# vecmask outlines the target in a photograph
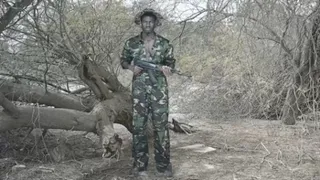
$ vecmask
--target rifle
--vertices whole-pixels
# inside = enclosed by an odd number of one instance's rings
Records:
[[[152,82],[155,83],[156,83],[156,80],[152,72],[153,71],[161,71],[161,65],[153,64],[155,63],[151,63],[144,61],[140,61],[138,60],[134,62],[134,66],[135,65],[147,70],[148,73]],[[181,76],[185,76],[189,78],[193,77],[191,75],[186,73],[182,73],[182,72],[176,69],[171,69],[171,72],[177,74]]]

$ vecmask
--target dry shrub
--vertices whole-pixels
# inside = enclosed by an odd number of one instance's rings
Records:
[[[286,91],[277,91],[273,80],[269,80],[258,76],[252,75],[244,74],[235,82],[230,84],[230,86],[223,87],[224,97],[225,100],[229,101],[229,104],[231,104],[233,109],[241,116],[249,116],[254,118],[265,119],[277,119],[281,113],[281,108],[283,104],[285,96]]]
[[[183,65],[181,68],[191,72],[194,77],[194,82],[185,83],[184,86],[176,87],[175,91],[183,91],[183,93],[179,95],[190,100],[188,101],[180,101],[183,111],[196,113],[202,116],[215,117],[239,116],[244,117],[249,117],[263,119],[278,119],[281,114],[281,109],[283,105],[288,85],[288,77],[286,74],[276,73],[273,75],[266,75],[262,76],[259,67],[254,68],[254,64],[248,64],[232,59],[217,59],[206,57],[208,59],[198,66],[194,66],[193,62],[191,57],[183,59]]]

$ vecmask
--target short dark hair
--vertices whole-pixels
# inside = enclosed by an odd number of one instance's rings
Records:
[[[153,17],[156,22],[157,20],[157,18],[155,14],[151,12],[147,12],[145,13],[142,15],[141,15],[140,19],[142,22],[143,17],[148,16],[149,16]]]

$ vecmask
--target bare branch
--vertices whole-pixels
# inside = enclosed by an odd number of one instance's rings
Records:
[[[4,94],[7,99],[11,100],[28,102],[29,103],[36,103],[45,104],[49,106],[53,106],[57,108],[62,108],[73,109],[81,111],[87,111],[92,109],[92,107],[88,107],[84,104],[81,102],[81,98],[68,94],[49,92],[46,93],[44,89],[39,87],[27,86],[29,85],[24,84],[20,84],[12,82],[10,82],[3,80],[5,81],[0,81],[0,92]]]
[[[18,1],[11,7],[9,9],[0,19],[0,34],[4,31],[9,24],[15,17],[16,15],[22,11],[34,1],[32,0],[20,0],[22,1]]]
[[[20,113],[16,106],[4,96],[4,94],[0,92],[0,104],[5,110],[7,112],[13,117],[16,118],[18,118]]]
[[[59,90],[61,90],[68,93],[72,93],[70,91],[54,84],[49,82],[46,82],[46,80],[39,79],[31,76],[25,75],[8,74],[6,73],[0,73],[0,75],[5,76],[12,77],[18,80],[19,79],[23,79],[32,81],[37,82],[46,83],[51,86],[58,89]]]

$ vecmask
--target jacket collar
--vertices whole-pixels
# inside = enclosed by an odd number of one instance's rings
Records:
[[[144,42],[142,36],[142,32],[140,32],[140,35],[139,33],[138,38],[140,42]],[[159,40],[159,36],[155,31],[155,41],[158,41]]]

